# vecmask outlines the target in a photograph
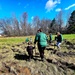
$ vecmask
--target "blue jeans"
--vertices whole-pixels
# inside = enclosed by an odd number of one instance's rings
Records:
[[[61,42],[57,42],[57,44],[56,44],[58,48],[60,48]]]

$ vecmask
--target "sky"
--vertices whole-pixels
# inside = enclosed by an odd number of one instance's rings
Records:
[[[40,20],[41,19],[45,18],[52,19],[62,10],[64,12],[65,16],[64,14],[64,17],[66,21],[66,16],[65,15],[67,15],[69,11],[70,12],[74,10],[75,10],[75,0],[0,0],[0,19],[5,18],[5,17],[8,18],[12,17],[12,16],[14,13],[19,20],[20,18],[20,16],[25,12],[29,13],[28,14],[28,21],[31,22],[34,17],[35,16],[39,16]]]

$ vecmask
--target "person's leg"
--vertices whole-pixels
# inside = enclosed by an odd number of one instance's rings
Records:
[[[38,46],[39,54],[40,52],[40,58],[41,56],[41,52],[42,54],[41,50],[41,46]]]
[[[44,57],[44,53],[45,47],[40,47],[42,46],[38,45],[38,49],[40,54],[41,59],[45,58]]]
[[[31,50],[31,59],[33,59],[33,50]]]
[[[30,55],[30,51],[28,50],[27,49],[28,55],[28,59],[26,60],[30,61],[31,57]]]
[[[44,57],[44,53],[45,47],[42,47],[41,56],[42,60]]]
[[[40,56],[42,60],[44,57],[44,52],[43,48],[41,48],[40,52]]]
[[[41,47],[39,53],[40,51],[40,55],[42,61],[44,58],[44,53],[45,47]]]
[[[29,58],[32,59],[33,57],[33,50],[30,50],[29,53]]]
[[[60,48],[61,43],[59,42],[57,42],[57,48],[61,49]]]
[[[30,50],[28,50],[28,54],[29,56],[28,61],[30,61],[32,57],[32,51]]]

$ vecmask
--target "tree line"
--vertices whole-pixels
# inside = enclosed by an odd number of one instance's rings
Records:
[[[41,19],[37,16],[34,17],[31,23],[28,23],[28,13],[26,12],[24,12],[20,18],[20,20],[17,19],[16,16],[14,16],[10,18],[8,18],[0,19],[0,30],[4,32],[2,34],[9,36],[21,36],[32,35],[36,34],[37,30],[40,28],[44,29],[43,30],[46,34],[50,33],[54,33],[58,32],[58,31],[62,33],[66,33],[70,34],[71,33],[75,33],[75,9],[70,15],[68,19],[67,20],[66,26],[65,24],[64,26],[63,13],[61,10],[58,14],[53,20],[45,18]]]

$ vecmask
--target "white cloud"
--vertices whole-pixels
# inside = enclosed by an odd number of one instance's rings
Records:
[[[53,9],[53,8],[57,6],[57,4],[60,4],[61,3],[60,0],[54,0],[56,1],[52,0],[48,0],[45,6],[45,8],[47,11],[48,12]]]
[[[61,11],[61,8],[58,8],[54,11],[59,12]]]
[[[65,9],[65,10],[69,10],[71,8],[75,6],[75,4],[73,4],[71,5],[66,8]]]

